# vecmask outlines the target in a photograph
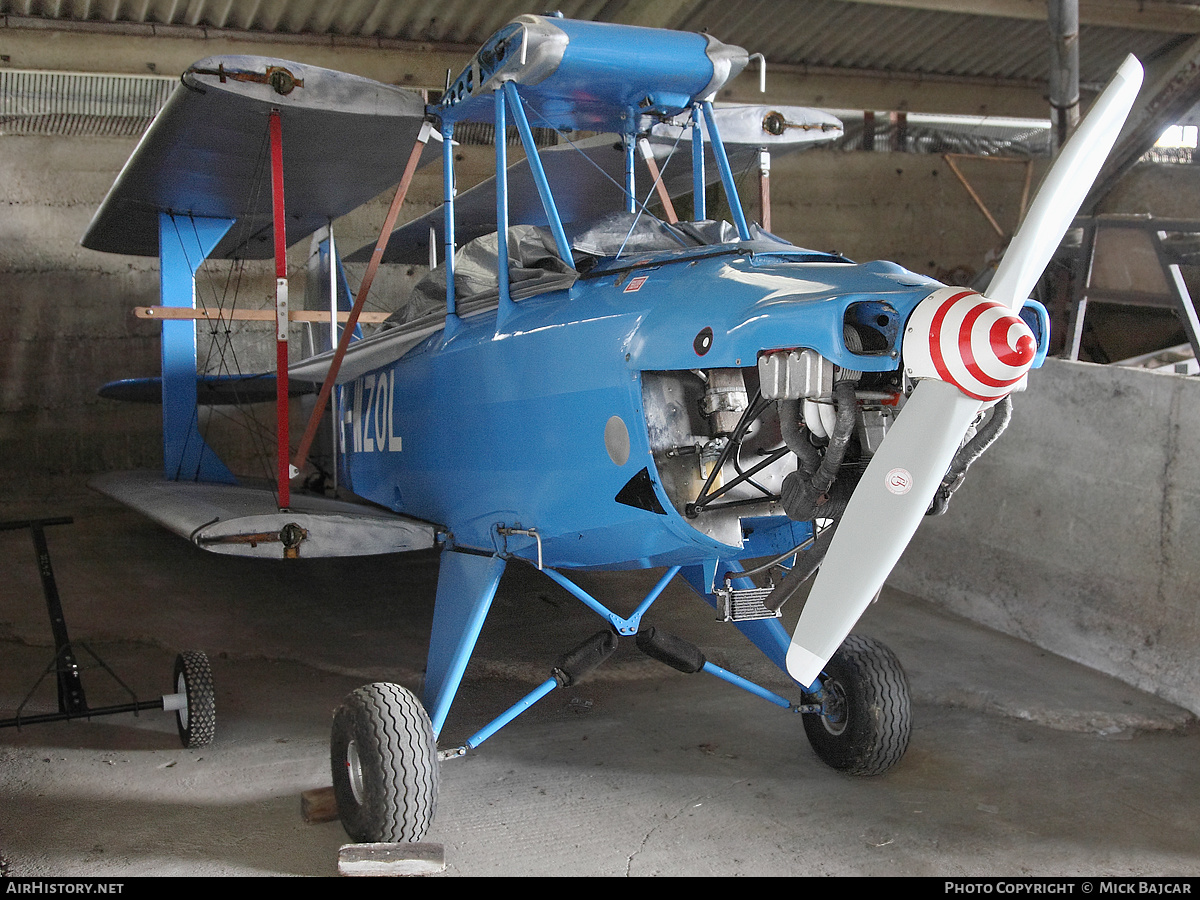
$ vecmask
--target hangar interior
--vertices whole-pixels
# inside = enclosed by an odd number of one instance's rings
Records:
[[[771,771],[796,769],[798,753],[724,696],[712,707],[734,735],[714,739],[667,703],[644,660],[626,663],[583,698],[544,714],[492,760],[444,787],[440,822],[453,874],[1200,874],[1198,793],[1194,715],[1200,715],[1200,564],[1189,540],[1200,524],[1194,447],[1200,440],[1196,315],[1200,224],[1200,4],[1170,0],[980,0],[581,0],[557,4],[566,18],[708,33],[764,57],[765,95],[753,64],[716,96],[717,105],[778,103],[831,111],[846,127],[842,139],[771,161],[769,229],[797,245],[860,260],[888,260],[951,285],[970,285],[991,272],[1056,152],[1058,130],[1071,127],[1129,52],[1146,66],[1145,84],[1122,137],[1037,290],[1052,319],[1051,357],[1015,398],[1012,428],[975,467],[949,514],[924,523],[867,618],[902,651],[928,731],[960,756],[941,779],[937,754],[920,751],[883,788],[816,773],[790,785]],[[0,248],[0,435],[3,520],[73,515],[76,525],[50,535],[63,588],[73,632],[90,635],[135,670],[183,645],[206,644],[228,686],[229,749],[177,760],[163,724],[67,723],[0,732],[0,875],[331,874],[342,833],[301,824],[293,808],[298,782],[321,787],[330,706],[363,678],[420,679],[437,557],[255,566],[212,559],[87,489],[95,474],[163,465],[159,407],[99,398],[101,384],[159,373],[159,325],[130,315],[159,299],[157,259],[90,252],[78,243],[96,209],[187,66],[213,54],[270,55],[425,91],[432,101],[490,34],[532,7],[518,1],[0,0],[0,167],[7,205]],[[509,688],[558,653],[561,624],[543,624],[545,646],[521,624],[521,611],[565,613],[571,598],[528,573],[507,580],[471,679]],[[8,535],[0,631],[4,706],[17,705],[50,643],[37,574],[21,533]],[[212,443],[238,470],[256,472],[265,426],[255,415],[214,425]],[[236,276],[248,306],[273,306],[274,272],[264,263],[210,274],[208,290],[219,294]],[[460,191],[493,172],[492,135],[462,132],[456,152]],[[339,247],[373,245],[392,191],[336,223]],[[382,267],[370,306],[386,314],[427,269],[406,265]],[[443,190],[437,165],[418,169],[400,221],[435,210]],[[244,368],[268,367],[275,343],[256,325],[239,325],[233,336]],[[697,638],[719,658],[754,669],[733,637],[706,620]],[[1098,780],[1128,783],[1078,809],[1073,759]],[[737,184],[748,214],[764,218],[757,166]],[[598,721],[622,681],[634,684],[635,703],[615,718]],[[227,339],[197,326],[212,371]],[[138,817],[138,831],[117,838],[98,822]],[[677,703],[703,709],[715,703],[689,682]],[[914,809],[969,795],[967,806],[920,817]],[[290,248],[289,267],[302,279],[309,243]],[[625,716],[651,737],[649,749],[620,728]],[[669,615],[685,617],[688,599],[670,594]],[[347,263],[350,284],[361,281],[366,263]],[[34,820],[52,821],[58,837],[39,834]],[[294,325],[293,355],[310,335]],[[570,730],[588,720],[592,742]],[[574,743],[553,753],[564,727]],[[723,848],[714,831],[738,835]]]

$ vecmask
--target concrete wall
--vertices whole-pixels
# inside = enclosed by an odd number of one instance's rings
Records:
[[[941,156],[928,154],[812,151],[772,161],[772,230],[801,246],[842,252],[856,261],[888,259],[922,274],[945,277],[954,272],[972,276],[982,268],[986,256],[1007,242],[996,233]],[[1021,163],[963,159],[958,165],[1002,228],[1011,233],[1018,223],[1026,169]],[[749,215],[759,216],[755,181],[741,188]],[[1046,163],[1034,163],[1033,184],[1037,184]]]
[[[945,516],[925,520],[889,583],[978,621],[1095,668],[1200,714],[1200,555],[1195,550],[1200,519],[1200,381],[1183,376],[1054,360],[1031,375],[1029,390],[1015,396],[1012,426],[989,452],[973,466]]]
[[[97,471],[108,465],[147,465],[161,456],[158,408],[134,407],[115,415],[111,404],[94,395],[99,384],[126,375],[157,374],[158,342],[154,329],[137,326],[125,312],[135,304],[157,303],[157,261],[108,256],[83,250],[77,242],[135,141],[0,136],[0,173],[5,211],[0,220],[0,457],[7,477],[25,480],[45,475]]]

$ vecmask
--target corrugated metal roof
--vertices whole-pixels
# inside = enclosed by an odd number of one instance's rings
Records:
[[[1045,22],[830,0],[807,0],[801,3],[782,3],[777,0],[744,0],[738,4],[703,3],[676,27],[693,30],[706,23],[721,39],[762,53],[773,63],[834,68],[1022,81],[1046,81],[1049,67],[1049,38]],[[1080,28],[1080,66],[1082,83],[1104,84],[1129,51],[1143,57],[1157,52],[1177,38],[1176,34],[1090,25]]]
[[[723,40],[765,55],[769,63],[836,69],[1038,83],[1048,78],[1049,40],[1044,21],[906,7],[889,3],[836,0],[704,0],[646,3],[629,0],[563,0],[555,5],[566,17],[644,24],[711,33]],[[186,26],[287,35],[329,35],[457,44],[473,49],[507,21],[531,9],[528,0],[153,0],[0,0],[0,14],[68,22]],[[1085,24],[1080,29],[1081,82],[1103,84],[1129,51],[1146,59],[1177,41],[1180,33]],[[1169,10],[1172,0],[1152,0],[1157,7]],[[1131,13],[1142,4],[1129,0]],[[1192,10],[1196,3],[1179,3]]]

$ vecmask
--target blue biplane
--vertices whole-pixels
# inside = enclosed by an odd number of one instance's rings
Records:
[[[97,486],[210,551],[268,557],[379,553],[440,547],[441,561],[423,698],[393,684],[369,684],[348,697],[333,722],[332,773],[342,821],[356,841],[420,840],[436,811],[439,761],[469,752],[553,689],[572,684],[631,636],[648,655],[686,672],[706,671],[796,713],[820,759],[846,773],[880,774],[905,754],[911,719],[903,670],[886,646],[850,633],[926,514],[943,510],[968,467],[1009,421],[1009,395],[1044,358],[1049,316],[1029,295],[1113,144],[1141,83],[1141,67],[1130,57],[1056,162],[984,296],[881,262],[862,263],[794,246],[744,216],[731,165],[841,133],[836,119],[810,110],[714,108],[713,96],[749,64],[748,52],[705,35],[524,15],[495,34],[432,105],[413,92],[289,61],[248,57],[209,58],[191,68],[115,183],[82,242],[95,250],[160,256],[162,304],[146,314],[163,319],[164,474],[106,476]],[[596,613],[605,627],[556,661],[551,677],[456,748],[436,744],[506,565],[534,565]],[[275,256],[277,372],[255,378],[197,376],[194,274],[203,259]],[[697,647],[643,623],[657,596],[678,575],[796,682],[792,700],[709,663]],[[199,434],[197,405],[264,389],[278,400],[278,480],[269,490],[239,483]],[[316,233],[309,319],[327,321],[328,351],[292,361],[286,247]],[[332,238],[331,222],[400,181],[380,242],[350,257],[369,264],[352,298]],[[383,325],[364,337],[360,309],[379,264],[429,262],[431,269]],[[626,616],[572,582],[572,570],[663,569],[661,580]],[[496,176],[460,195],[455,186],[455,127],[488,122],[495,128]],[[391,232],[413,168],[440,153],[444,169],[444,206]],[[291,487],[305,471],[321,414],[332,415],[335,494]],[[297,451],[287,421],[289,385],[321,385],[315,413]],[[813,580],[793,635],[780,625],[780,607]],[[708,219],[706,190],[720,182],[731,222]],[[514,125],[526,156],[510,167],[504,138]],[[146,382],[109,385],[110,396],[144,395]],[[678,219],[672,199],[690,193],[690,220]],[[559,143],[539,149],[533,129],[552,129]]]

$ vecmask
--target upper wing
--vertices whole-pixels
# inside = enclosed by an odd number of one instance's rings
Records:
[[[284,60],[247,56],[206,58],[189,68],[114,183],[81,241],[89,249],[137,255],[158,255],[158,213],[163,212],[238,220],[211,255],[218,258],[267,258],[273,253],[267,118],[273,108],[281,111],[288,245],[359,206],[398,182],[426,112],[420,94],[353,75]]]
[[[626,209],[624,189],[625,153],[618,137],[603,135],[549,148],[540,154],[563,225]],[[734,172],[756,163],[760,147],[777,156],[818,142],[835,140],[843,134],[841,122],[827,113],[800,107],[739,106],[718,108],[714,114]],[[655,126],[648,137],[670,196],[680,196],[693,190],[691,127],[660,124]],[[444,211],[439,207],[393,231],[382,261],[391,263],[422,264],[428,262],[431,231],[437,247],[444,245]],[[492,177],[455,196],[455,236],[459,245],[496,230],[496,179]],[[528,161],[521,160],[508,168],[510,224],[548,225]],[[639,199],[652,202],[654,193],[644,168],[638,170]],[[711,184],[720,177],[710,149],[706,149],[705,180]],[[374,243],[346,257],[348,262],[367,262],[374,249]]]

